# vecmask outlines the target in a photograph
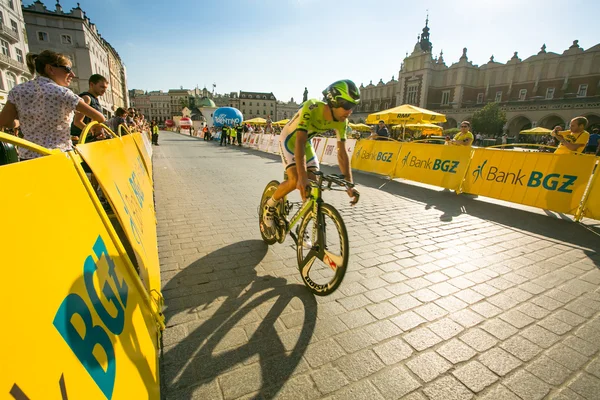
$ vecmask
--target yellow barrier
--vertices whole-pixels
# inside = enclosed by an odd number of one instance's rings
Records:
[[[574,154],[530,153],[508,151],[489,149],[475,149],[470,164],[468,171],[462,186],[462,191],[470,193],[565,213],[574,214],[578,209],[590,176],[595,160],[593,156]]]
[[[368,172],[389,176],[393,175],[402,143],[391,141],[365,140],[361,140],[356,143],[352,157],[352,168]]]
[[[135,253],[137,262],[140,268],[140,275],[148,291],[158,303],[161,301],[161,291],[160,272],[156,236],[156,224],[153,198],[152,185],[145,170],[136,146],[131,135],[122,136],[124,137],[77,145],[77,151],[89,166],[109,200]],[[155,307],[160,310],[159,304]]]
[[[4,286],[0,294],[5,319],[11,327],[0,331],[0,339],[4,345],[1,358],[5,367],[0,377],[0,391],[11,398],[57,398],[108,399],[159,398],[158,343],[160,321],[153,317],[150,300],[80,166],[69,157],[72,153],[53,152],[44,157],[0,167],[0,180],[6,189],[0,197],[0,209],[8,211],[3,214],[3,227],[0,231]],[[8,141],[3,134],[0,139]]]
[[[588,191],[581,207],[576,216],[576,219],[579,220],[583,217],[586,217],[598,220],[600,220],[600,171],[597,169],[600,168],[600,158],[596,158],[597,162],[595,172],[591,180]]]
[[[463,146],[450,146],[433,144],[417,143],[404,143],[401,148],[396,167],[393,174],[393,178],[402,178],[438,186],[454,190],[458,190],[463,179],[471,156],[471,148]]]
[[[152,158],[152,153],[151,145],[146,135],[140,132],[136,132],[129,136],[133,137],[135,143],[141,156],[147,174],[150,182],[153,182],[152,165],[151,156]]]

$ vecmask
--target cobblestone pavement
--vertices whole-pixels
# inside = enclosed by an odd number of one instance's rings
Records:
[[[315,298],[301,285],[291,240],[267,248],[258,232],[257,205],[266,182],[282,177],[282,168],[278,157],[230,146],[225,148],[193,138],[163,131],[154,158],[158,236],[167,321],[162,364],[163,395],[168,399],[399,399],[567,399],[600,399],[600,237],[579,225],[553,217],[363,174],[355,174],[362,186],[361,204],[351,209],[346,194],[326,192],[324,198],[339,209],[349,230],[351,253],[349,270],[339,290],[330,296]]]

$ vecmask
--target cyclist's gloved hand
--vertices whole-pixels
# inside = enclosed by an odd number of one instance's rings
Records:
[[[347,189],[347,193],[353,200],[349,203],[353,206],[358,203],[360,195],[360,194],[356,188],[349,188]]]

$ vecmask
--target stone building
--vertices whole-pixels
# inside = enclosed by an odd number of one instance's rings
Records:
[[[439,57],[434,57],[431,51],[432,46],[429,37],[428,23],[411,54],[405,58],[400,70],[396,95],[396,104],[412,104],[445,114],[448,121],[444,127],[455,127],[463,120],[469,120],[475,112],[489,102],[497,102],[506,113],[508,119],[504,130],[511,136],[524,129],[540,126],[550,129],[557,125],[565,125],[575,116],[582,115],[587,117],[591,127],[600,125],[600,43],[586,50],[580,47],[577,40],[560,54],[548,51],[545,43],[537,54],[521,59],[517,52],[505,63],[498,62],[492,55],[486,64],[479,66],[469,61],[466,47],[457,62],[447,66],[441,51]]]
[[[171,89],[167,92],[170,98],[170,108],[171,116],[181,115],[181,111],[184,107],[189,106],[190,90],[181,88],[179,89]]]
[[[250,92],[240,91],[238,96],[239,100],[239,105],[238,109],[243,113],[244,119],[249,119],[257,117],[266,118],[270,115],[272,119],[275,119],[277,107],[277,100],[272,92],[268,93],[258,92]]]
[[[273,119],[276,121],[286,119],[290,119],[297,111],[301,106],[295,102],[292,97],[287,103],[282,101],[277,101],[276,110],[276,118]]]
[[[70,87],[74,92],[78,93],[88,90],[88,78],[94,74],[99,74],[107,78],[110,84],[106,93],[98,99],[106,116],[112,116],[116,109],[115,98],[118,104],[127,105],[127,97],[125,69],[116,51],[106,46],[107,42],[102,37],[95,24],[91,22],[79,5],[68,12],[64,12],[61,5],[57,3],[54,11],[48,10],[42,2],[38,0],[31,5],[22,8],[30,51],[38,53],[44,50],[50,50],[64,54],[71,59],[76,77]]]
[[[129,103],[126,75],[126,69],[119,55],[112,45],[103,39],[103,42],[107,50],[110,76],[105,77],[109,80],[112,96],[112,103],[115,111],[118,107],[127,108]]]
[[[445,114],[447,118],[446,128],[457,127],[462,120],[470,120],[475,112],[489,102],[497,102],[506,113],[508,119],[504,130],[511,136],[524,129],[540,126],[550,129],[557,125],[565,125],[575,116],[582,115],[588,118],[591,127],[600,126],[600,43],[588,49],[582,49],[576,39],[568,49],[558,53],[548,51],[546,45],[542,45],[539,52],[522,60],[516,51],[512,58],[504,63],[497,61],[492,55],[486,64],[479,66],[469,61],[466,47],[458,60],[449,66],[445,63],[443,51],[436,57],[432,52],[433,45],[430,39],[430,29],[427,21],[411,54],[407,53],[400,68],[397,82],[393,79],[385,84],[381,79],[377,85],[361,86],[361,103],[350,118],[355,121],[364,120],[368,114],[403,104],[411,104]]]
[[[361,102],[356,108],[351,119],[355,122],[365,120],[367,115],[372,113],[390,108],[395,107],[397,98],[396,94],[397,88],[397,82],[392,75],[391,80],[385,83],[381,78],[377,85],[373,85],[372,81],[366,86],[360,84]]]
[[[25,60],[25,56],[29,51],[21,2],[20,0],[13,0],[0,2],[0,43],[2,50],[2,54],[0,54],[0,109],[6,104],[9,91],[18,84],[28,81],[32,77],[28,70]]]

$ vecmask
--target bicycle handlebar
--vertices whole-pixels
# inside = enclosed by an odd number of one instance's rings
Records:
[[[330,175],[324,175],[320,172],[316,172],[317,180],[317,184],[322,187],[323,181],[328,181],[328,185],[323,189],[332,190],[332,183],[346,188],[347,189],[353,189],[355,186],[355,184],[349,181],[345,180],[343,175],[332,174]],[[360,195],[358,191],[354,190],[354,199],[350,204],[354,205],[358,202]]]

